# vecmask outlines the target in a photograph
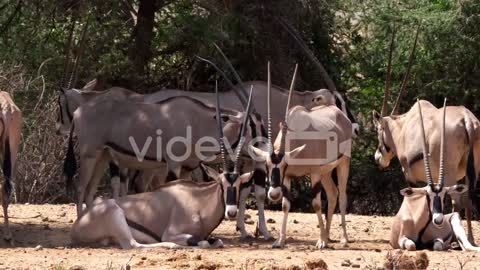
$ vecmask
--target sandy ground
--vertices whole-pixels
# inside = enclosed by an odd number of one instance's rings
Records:
[[[200,250],[168,250],[160,249],[123,251],[116,247],[88,248],[70,248],[69,229],[75,217],[74,205],[11,205],[10,212],[13,231],[16,242],[14,247],[0,239],[0,269],[123,269],[195,269],[307,269],[310,261],[325,261],[329,269],[382,269],[386,256],[391,250],[388,241],[391,217],[347,215],[347,226],[351,242],[348,248],[341,248],[339,241],[340,235],[339,216],[335,215],[332,227],[332,237],[334,241],[327,250],[315,250],[315,244],[318,238],[319,231],[315,214],[290,213],[289,218],[287,246],[283,249],[271,249],[271,241],[266,242],[260,239],[242,243],[235,229],[235,222],[225,221],[214,231],[214,236],[222,239],[226,245],[223,249]],[[464,264],[464,269],[480,269],[480,254],[455,250],[446,252],[426,252],[430,262],[429,269],[460,269],[460,264]],[[279,233],[282,212],[268,212],[266,217],[273,220],[268,226],[276,238]],[[478,222],[474,222],[476,239],[480,239],[480,230]],[[252,220],[256,220],[256,211],[247,211]],[[252,221],[246,228],[253,233],[255,226]],[[342,266],[347,259],[351,266]]]

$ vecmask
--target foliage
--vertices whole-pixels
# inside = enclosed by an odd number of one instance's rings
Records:
[[[377,142],[370,120],[372,110],[379,110],[382,102],[389,39],[394,26],[397,30],[396,48],[393,59],[392,102],[398,90],[406,69],[416,27],[421,23],[420,37],[407,93],[402,100],[401,109],[406,112],[417,97],[427,99],[438,106],[446,95],[450,104],[463,104],[475,113],[479,113],[480,63],[480,2],[473,0],[398,0],[394,1],[372,0],[305,0],[301,1],[283,0],[274,1],[234,0],[143,0],[105,1],[53,0],[35,1],[7,0],[0,5],[0,54],[1,72],[10,73],[5,79],[23,83],[5,84],[0,77],[1,89],[15,92],[15,99],[24,112],[25,122],[22,158],[17,189],[24,190],[20,185],[31,185],[33,175],[41,182],[52,176],[56,184],[44,188],[64,192],[59,188],[61,181],[60,169],[63,138],[49,135],[53,142],[49,149],[40,148],[48,130],[53,130],[56,90],[63,74],[65,47],[72,20],[78,22],[74,37],[79,40],[82,26],[89,24],[85,53],[81,59],[77,87],[95,77],[100,79],[100,89],[115,85],[145,92],[166,88],[202,91],[211,91],[214,80],[220,78],[212,68],[196,60],[196,55],[209,58],[226,67],[211,43],[216,42],[229,57],[244,80],[266,80],[266,61],[272,61],[273,83],[287,87],[295,62],[301,63],[297,89],[317,89],[326,85],[312,64],[278,22],[279,17],[295,27],[335,81],[339,90],[345,92],[362,125],[362,135],[355,143],[348,194],[350,211],[357,213],[393,214],[400,204],[399,189],[405,185],[399,165],[394,163],[388,171],[380,171],[372,161]],[[305,181],[296,186],[294,207],[298,210],[311,210],[309,184]],[[42,202],[50,201],[51,196],[40,192],[32,198],[21,196],[20,201]],[[44,168],[41,159],[29,158],[40,155],[43,150],[51,154],[45,157],[51,164],[55,159],[57,166]],[[221,87],[226,88],[225,82],[221,81]],[[57,170],[54,174],[47,170]]]

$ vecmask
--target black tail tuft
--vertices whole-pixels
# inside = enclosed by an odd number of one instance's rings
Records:
[[[63,169],[64,173],[66,176],[66,190],[68,195],[73,195],[73,178],[76,173],[77,169],[77,164],[74,151],[73,136],[73,132],[74,128],[72,123],[72,125],[69,137],[68,147],[64,163],[64,167]]]
[[[9,198],[12,191],[12,185],[11,180],[12,170],[11,157],[11,153],[9,141],[9,140],[8,136],[5,141],[5,153],[3,165],[4,183],[4,189],[7,196]]]
[[[467,163],[466,173],[468,181],[468,191],[469,199],[470,199],[474,210],[476,211],[477,215],[480,214],[480,201],[475,193],[477,177],[476,176],[475,164],[474,151],[473,147],[470,147]]]

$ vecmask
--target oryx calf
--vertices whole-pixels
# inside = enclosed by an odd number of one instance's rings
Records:
[[[348,241],[346,230],[345,217],[347,203],[346,190],[350,164],[352,131],[352,124],[345,114],[335,106],[318,106],[309,110],[301,106],[296,106],[287,111],[282,128],[277,137],[273,149],[271,142],[271,118],[268,116],[268,129],[270,149],[266,151],[252,146],[256,158],[266,161],[267,170],[270,180],[270,187],[268,193],[269,199],[276,202],[283,198],[282,205],[284,216],[279,238],[272,247],[284,247],[286,238],[286,227],[291,198],[290,192],[291,180],[295,177],[310,175],[315,196],[312,203],[317,215],[320,227],[320,238],[317,243],[317,248],[326,248],[328,240],[331,221],[336,204],[338,194],[340,194],[340,207],[342,218],[343,235],[341,241],[345,246]],[[320,185],[324,187],[328,200],[328,211],[326,228],[324,225],[321,210]],[[337,168],[338,184],[338,190],[331,178],[331,171]],[[295,71],[290,90],[292,91],[295,79]],[[271,107],[269,102],[268,106],[269,112]]]
[[[443,123],[441,132],[440,161],[437,184],[434,184],[430,170],[429,155],[429,145],[426,140],[421,107],[422,103],[417,101],[416,106],[418,107],[421,129],[420,131],[423,143],[423,154],[425,158],[425,174],[428,184],[422,188],[404,188],[401,193],[404,197],[401,207],[394,219],[391,232],[390,243],[393,248],[406,249],[410,251],[425,248],[432,248],[435,250],[445,250],[449,248],[451,243],[456,239],[463,250],[469,250],[480,251],[480,248],[473,246],[469,241],[462,225],[459,214],[456,212],[443,216],[444,194],[455,195],[468,191],[464,185],[456,185],[448,187],[444,187],[445,181],[444,161],[445,157],[445,121],[446,107],[444,103],[443,116]]]
[[[1,111],[0,132],[0,147],[3,161],[2,168],[4,179],[3,183],[0,182],[0,197],[2,202],[4,221],[4,234],[3,232],[4,239],[13,243],[12,234],[9,227],[8,208],[12,187],[12,183],[15,179],[17,157],[21,138],[22,114],[19,108],[15,104],[12,98],[8,92],[0,91],[0,107]]]

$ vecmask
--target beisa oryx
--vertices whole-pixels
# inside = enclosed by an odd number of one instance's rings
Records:
[[[411,251],[424,248],[432,248],[435,250],[447,250],[453,241],[457,240],[463,251],[466,250],[480,251],[480,248],[472,245],[469,241],[461,222],[458,212],[454,212],[450,214],[444,215],[444,198],[446,194],[452,195],[466,192],[467,188],[461,184],[450,186],[445,186],[445,157],[448,160],[450,153],[445,153],[446,148],[445,127],[445,123],[447,108],[445,102],[443,108],[442,123],[439,159],[438,181],[435,184],[432,177],[429,160],[430,156],[429,145],[425,136],[425,132],[421,106],[425,105],[422,101],[418,101],[414,106],[418,107],[418,112],[421,129],[420,129],[425,167],[425,177],[427,180],[427,186],[420,188],[413,188],[409,187],[400,191],[404,198],[401,207],[394,219],[391,230],[390,243],[393,248],[407,249]]]
[[[165,162],[169,171],[179,180],[181,168],[192,170],[199,166],[201,162],[215,159],[217,155],[214,142],[216,122],[215,109],[206,105],[195,99],[184,97],[175,97],[156,104],[134,103],[128,101],[108,100],[93,104],[87,103],[77,109],[74,114],[65,164],[67,179],[67,186],[71,190],[73,177],[76,172],[76,162],[73,147],[73,135],[77,135],[80,161],[79,182],[77,189],[77,213],[80,217],[83,202],[87,202],[87,207],[91,206],[99,183],[107,163],[112,160],[118,167],[144,170],[155,169]],[[238,135],[241,128],[245,129],[247,136],[251,137],[251,132],[247,122],[248,105],[244,113],[223,109],[220,118],[224,121],[225,135],[231,145],[236,144],[240,139]]]
[[[425,175],[424,157],[421,145],[413,142],[421,141],[421,131],[419,127],[418,113],[412,108],[404,114],[399,114],[399,102],[407,83],[411,65],[418,37],[418,29],[415,40],[410,56],[407,72],[402,83],[399,95],[394,106],[392,113],[388,116],[388,102],[390,91],[391,61],[395,36],[393,32],[390,44],[390,50],[387,69],[387,75],[384,98],[381,113],[373,111],[373,119],[377,132],[379,142],[375,155],[375,159],[378,165],[383,168],[387,168],[393,158],[397,157],[401,165],[406,180],[411,186],[419,182],[427,182],[428,180]],[[467,181],[469,201],[465,204],[469,241],[473,243],[473,236],[471,224],[471,205],[478,207],[475,191],[477,177],[480,167],[480,123],[473,113],[463,106],[447,106],[447,124],[445,128],[445,135],[448,142],[446,150],[449,154],[445,164],[445,186],[452,186],[466,176]],[[425,121],[425,132],[432,159],[433,179],[438,179],[438,175],[440,144],[441,111],[427,101],[420,100]],[[451,193],[455,211],[460,211],[461,197],[459,193]]]
[[[3,182],[0,182],[0,195],[3,209],[4,225],[4,229],[3,238],[13,244],[12,234],[9,227],[8,207],[12,190],[12,184],[15,180],[16,166],[17,157],[21,138],[22,114],[19,108],[17,107],[9,93],[4,91],[0,91],[0,106],[1,110],[0,133],[0,147],[3,161],[2,168],[4,178]]]
[[[352,129],[352,124],[345,114],[333,105],[313,107],[309,110],[299,105],[288,110],[288,101],[284,120],[273,146],[271,140],[271,118],[268,116],[268,133],[269,147],[267,151],[251,146],[256,158],[266,162],[270,185],[268,193],[269,199],[277,203],[282,197],[282,208],[284,215],[279,238],[274,242],[273,247],[281,247],[285,246],[287,220],[292,198],[290,191],[292,178],[310,175],[314,194],[314,198],[312,204],[317,215],[320,228],[320,238],[316,244],[317,248],[326,248],[328,241],[331,221],[336,204],[338,193],[339,195],[343,233],[341,241],[346,246],[348,239],[346,230],[345,217],[347,204],[346,189],[349,172],[351,151]],[[328,209],[326,226],[324,226],[321,210],[321,203],[320,190],[321,186],[325,189],[328,201]],[[331,177],[331,172],[335,169],[337,170],[338,188],[334,183]],[[296,71],[295,70],[290,89],[292,90],[295,80]],[[271,110],[271,105],[269,101],[266,109]],[[271,92],[269,87],[268,96]]]
[[[89,243],[112,239],[123,248],[145,248],[158,247],[179,248],[187,246],[210,247],[221,247],[223,243],[219,240],[214,241],[208,237],[224,218],[230,219],[236,216],[240,186],[252,177],[252,173],[240,174],[238,160],[242,148],[247,139],[245,135],[246,129],[244,124],[240,131],[240,139],[232,161],[233,168],[229,166],[226,157],[227,153],[225,144],[230,141],[224,131],[228,131],[228,122],[224,123],[217,101],[216,112],[216,121],[219,137],[220,153],[224,172],[220,174],[208,167],[204,167],[214,181],[206,183],[196,183],[191,181],[179,180],[165,184],[155,191],[126,196],[116,200],[107,200],[97,199],[89,209],[77,219],[72,228],[71,234],[73,242],[80,243]],[[248,115],[244,115],[244,119],[248,119]]]

